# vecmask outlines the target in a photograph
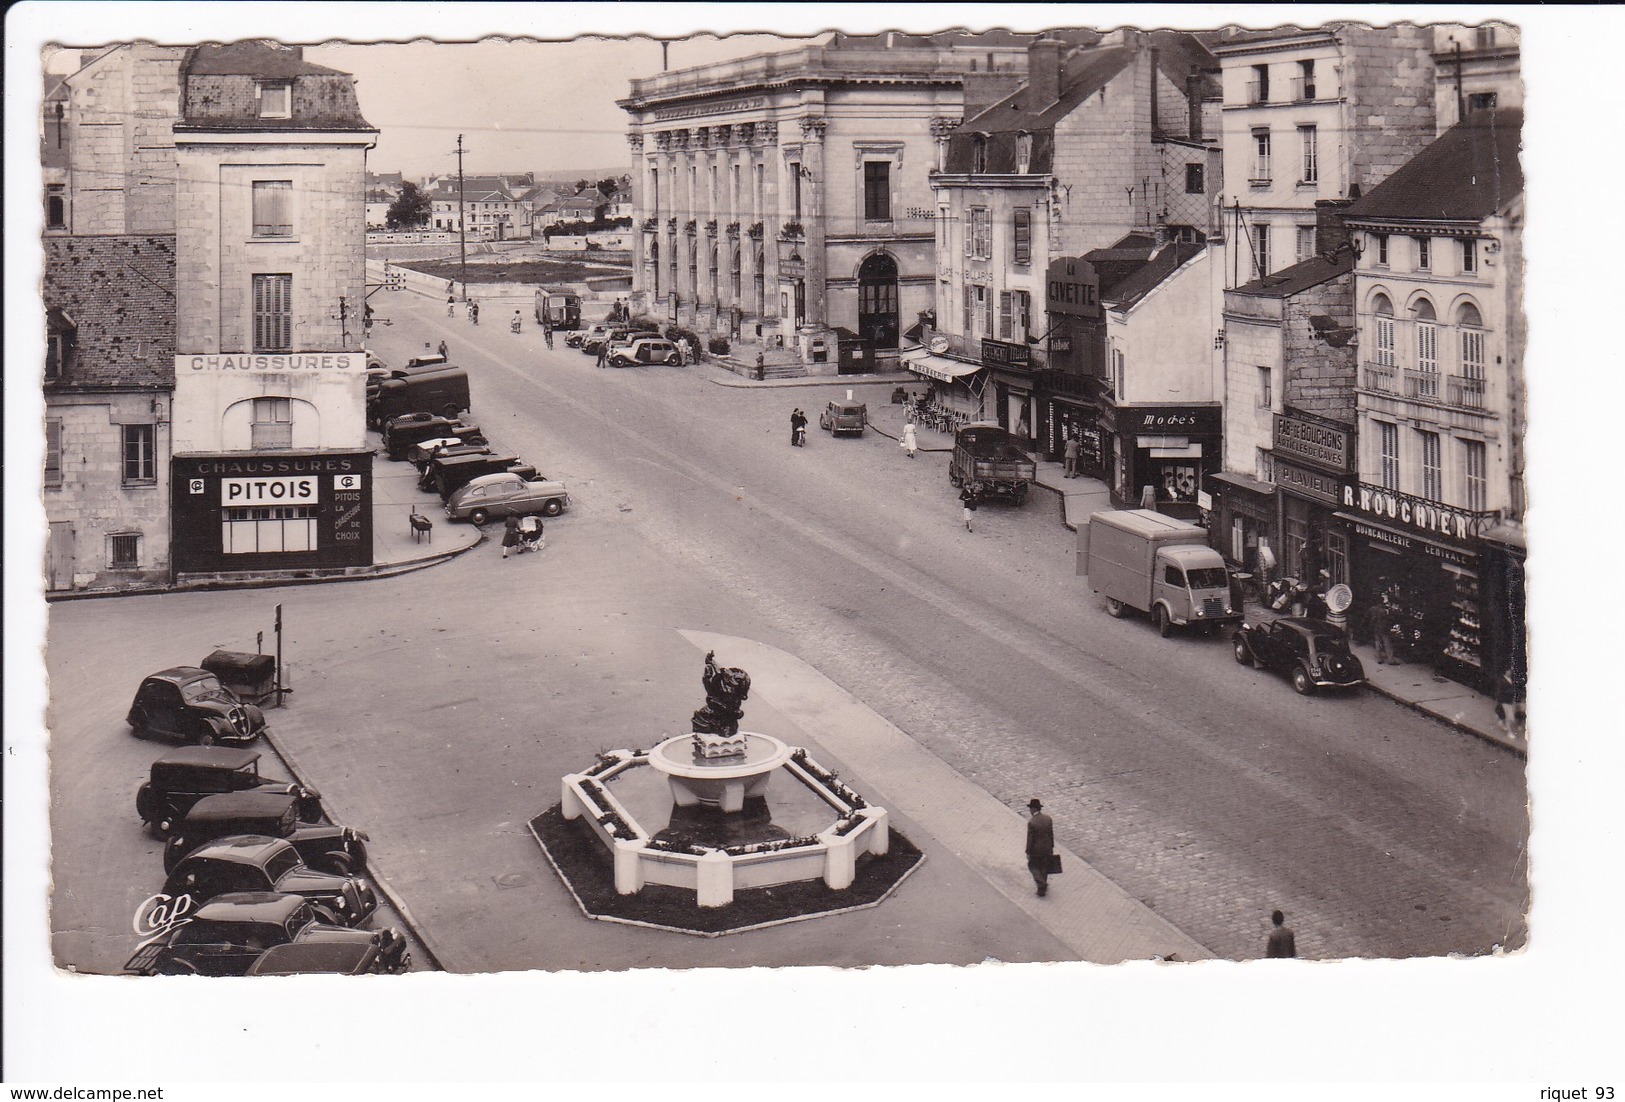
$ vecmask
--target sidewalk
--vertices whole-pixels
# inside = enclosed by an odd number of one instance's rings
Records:
[[[373,462],[373,576],[388,576],[444,561],[479,544],[483,538],[481,530],[472,524],[450,522],[437,495],[416,489],[417,471],[413,463],[389,461],[380,450]],[[433,526],[427,533],[415,538],[408,519],[414,511],[430,520]]]

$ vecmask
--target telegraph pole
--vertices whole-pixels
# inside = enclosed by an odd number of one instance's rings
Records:
[[[456,152],[458,159],[458,170],[460,270],[465,298],[467,294],[466,263],[466,226],[464,210],[463,141],[463,135],[459,134]]]

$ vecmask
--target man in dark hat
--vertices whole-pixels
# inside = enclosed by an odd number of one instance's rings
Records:
[[[1034,797],[1029,802],[1030,819],[1027,826],[1026,852],[1029,870],[1037,886],[1037,896],[1046,897],[1050,866],[1054,852],[1054,833],[1052,819],[1043,812],[1041,801]]]

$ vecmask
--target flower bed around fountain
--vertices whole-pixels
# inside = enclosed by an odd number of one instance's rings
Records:
[[[791,748],[789,758],[776,768],[786,771],[833,810],[835,821],[815,834],[729,846],[707,846],[655,838],[607,787],[610,781],[629,770],[650,767],[650,751],[618,750],[601,753],[592,768],[562,778],[560,810],[563,819],[584,821],[612,859],[615,890],[622,895],[636,894],[647,885],[665,885],[694,891],[700,907],[722,907],[733,901],[736,891],[815,880],[836,891],[853,885],[859,855],[886,855],[891,834],[885,809],[872,806],[800,748]]]

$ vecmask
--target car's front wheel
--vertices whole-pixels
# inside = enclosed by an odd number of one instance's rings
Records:
[[[489,519],[489,514],[487,510],[480,508],[472,511],[469,515],[469,519],[471,523],[478,527],[483,526]]]
[[[1292,674],[1292,684],[1295,691],[1301,695],[1311,695],[1315,689],[1315,685],[1307,670],[1302,665],[1294,667]]]
[[[1233,643],[1235,661],[1244,666],[1253,666],[1253,659],[1249,647],[1243,639],[1237,637]]]
[[[543,515],[549,517],[556,517],[563,512],[563,502],[557,499],[550,499],[543,504],[541,511]]]
[[[195,741],[198,746],[205,747],[210,747],[216,745],[218,741],[218,737],[213,729],[205,726],[198,734]]]

